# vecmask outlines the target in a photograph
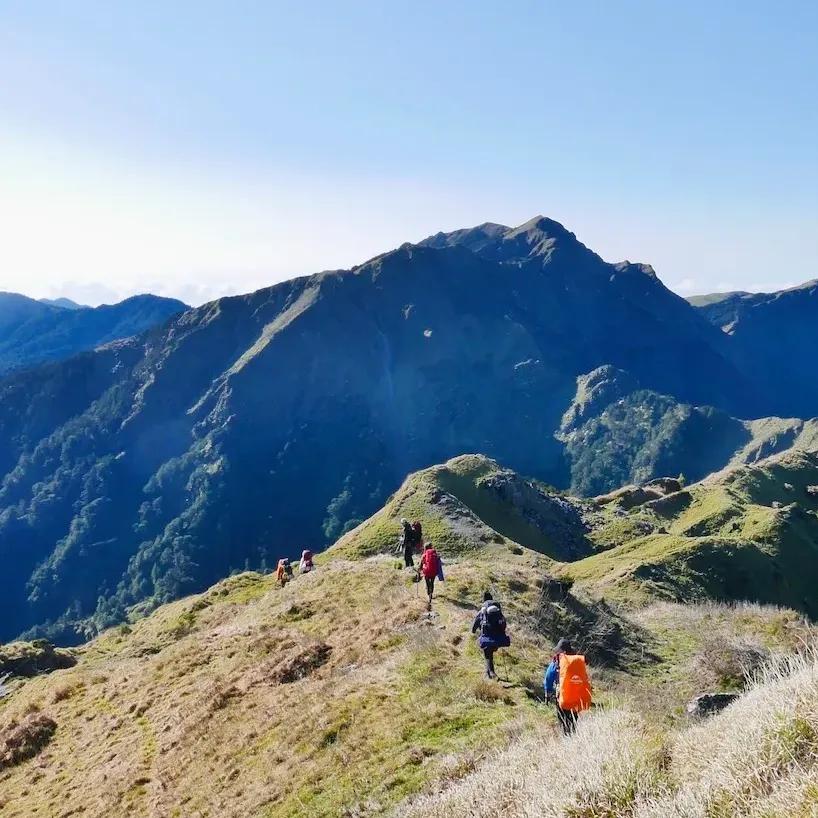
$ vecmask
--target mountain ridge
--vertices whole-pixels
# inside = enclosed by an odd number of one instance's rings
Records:
[[[186,309],[187,305],[179,301],[148,294],[131,296],[113,305],[102,305],[95,308],[78,306],[67,308],[55,302],[39,301],[14,293],[0,293],[0,376],[18,370],[65,359],[104,344],[138,334]]]
[[[54,306],[61,307],[65,309],[84,309],[89,308],[88,305],[79,304],[78,302],[66,297],[52,298],[54,299],[43,298],[39,299],[40,302]]]
[[[399,247],[346,271],[327,271],[193,308],[135,338],[0,380],[0,553],[10,566],[0,612],[9,636],[25,631],[70,640],[121,619],[132,605],[154,605],[207,586],[236,568],[259,567],[305,546],[318,551],[371,514],[408,473],[467,451],[479,451],[547,482],[596,493],[691,462],[718,438],[718,422],[735,431],[736,449],[725,447],[721,467],[755,436],[727,410],[763,403],[748,375],[732,360],[731,339],[661,283],[647,265],[605,263],[557,222],[536,218],[515,229],[489,224]],[[577,380],[605,365],[625,373],[638,385],[571,430],[572,448],[556,436],[577,394]],[[602,439],[609,446],[598,475],[590,452]],[[635,425],[641,403],[651,408],[647,422]]]
[[[316,569],[281,586],[271,573],[240,572],[208,588],[106,631],[87,644],[51,657],[45,675],[13,677],[0,700],[0,741],[23,751],[0,755],[1,808],[12,818],[80,809],[90,815],[261,814],[274,818],[335,815],[424,815],[444,797],[438,814],[495,814],[478,779],[476,800],[450,801],[477,773],[496,770],[503,753],[527,752],[534,741],[538,757],[558,757],[580,740],[593,762],[594,802],[612,816],[635,799],[631,778],[608,781],[610,763],[639,739],[656,767],[638,766],[659,796],[675,798],[672,779],[658,778],[671,751],[679,761],[692,754],[675,746],[679,734],[698,748],[704,729],[719,735],[723,719],[690,726],[683,704],[714,689],[739,697],[746,688],[745,671],[761,675],[768,662],[786,651],[788,667],[800,667],[793,654],[815,638],[815,628],[793,609],[733,602],[749,590],[780,603],[806,589],[816,599],[814,578],[798,574],[803,539],[786,537],[776,555],[772,529],[818,525],[818,498],[800,493],[805,475],[816,473],[815,456],[738,468],[726,479],[680,489],[662,480],[628,510],[623,496],[596,501],[566,499],[480,455],[464,455],[409,476],[384,507],[316,559]],[[557,737],[554,713],[542,705],[542,671],[559,637],[567,637],[588,659],[598,711],[581,717],[578,738]],[[446,580],[438,583],[431,611],[394,551],[403,515],[418,519],[443,556]],[[496,660],[503,682],[484,680],[482,658],[471,634],[472,621],[487,588],[502,604],[512,641]],[[786,734],[801,748],[805,708],[790,687],[774,698],[787,708]],[[772,736],[781,734],[781,715],[749,698],[743,706],[741,738],[762,712]],[[697,560],[716,540],[739,550],[745,540],[755,544],[703,572]],[[42,645],[8,645],[0,654],[3,661],[54,653]],[[614,720],[601,761],[590,750],[601,721]],[[568,529],[589,541],[575,554],[562,551]],[[774,505],[778,496],[803,503],[803,515]],[[733,750],[757,758],[762,736]],[[702,600],[701,604],[669,602],[680,591]],[[765,763],[793,768],[788,751]],[[575,779],[578,765],[572,759],[565,781]],[[631,714],[641,714],[637,730],[627,727]],[[571,803],[588,804],[587,788]],[[520,792],[512,770],[508,792]]]
[[[818,400],[818,383],[810,374],[818,353],[818,278],[790,288],[772,293],[732,294],[715,302],[701,303],[697,308],[705,318],[730,336],[729,355],[735,366],[743,371],[754,371],[759,390],[765,397],[770,414],[789,414],[806,417]]]

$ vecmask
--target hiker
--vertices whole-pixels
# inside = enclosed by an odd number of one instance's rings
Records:
[[[313,556],[310,549],[303,550],[299,566],[300,573],[304,574],[312,571],[314,567],[313,560]]]
[[[567,639],[561,638],[556,645],[554,654],[546,670],[543,682],[546,696],[546,703],[555,703],[557,715],[564,734],[568,736],[575,731],[579,712],[590,708],[592,699],[592,691],[587,672],[585,656],[575,653],[572,645]]]
[[[511,641],[506,631],[506,621],[499,603],[493,599],[491,592],[486,591],[483,596],[483,603],[474,620],[472,628],[472,633],[479,631],[478,645],[484,654],[486,667],[486,675],[488,679],[498,679],[494,665],[494,654],[498,649],[510,646]]]
[[[403,548],[404,559],[406,568],[414,568],[414,563],[412,554],[415,547],[415,538],[416,536],[415,529],[406,518],[401,518],[402,531],[399,546]]]
[[[276,571],[276,580],[283,588],[286,583],[292,574],[292,568],[288,558],[281,558],[278,563]]]
[[[444,581],[442,561],[431,542],[425,544],[420,564],[419,573],[424,577],[428,599],[428,608],[430,611],[434,592],[434,586],[436,578]]]

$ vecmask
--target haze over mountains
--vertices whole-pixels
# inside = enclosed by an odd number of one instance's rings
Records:
[[[40,302],[53,306],[60,307],[71,310],[87,308],[86,305],[79,304],[71,299],[63,297],[53,299],[43,298],[39,299]]]
[[[68,299],[44,300],[38,301],[19,294],[0,292],[0,375],[50,361],[62,360],[85,350],[140,333],[176,314],[187,309],[187,305],[179,301],[148,294],[135,296],[113,305],[103,305],[96,308],[84,307]]]
[[[668,290],[647,264],[606,263],[554,220],[538,217],[514,229],[491,223],[401,246],[348,271],[325,272],[188,310],[141,336],[54,364],[11,375],[0,382],[0,552],[6,568],[0,586],[0,639],[32,628],[64,641],[121,619],[130,606],[155,604],[203,588],[237,568],[270,566],[280,554],[324,546],[376,510],[409,472],[466,452],[481,452],[516,470],[585,495],[607,491],[629,481],[685,472],[688,478],[788,448],[812,446],[815,424],[798,420],[818,414],[818,393],[809,359],[818,360],[818,329],[813,288],[748,308],[736,305],[729,334],[712,306],[696,308]],[[790,420],[740,421],[777,414]]]

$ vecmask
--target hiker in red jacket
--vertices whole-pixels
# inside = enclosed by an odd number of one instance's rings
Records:
[[[431,610],[431,606],[434,590],[435,579],[439,578],[444,581],[442,561],[431,542],[425,544],[420,564],[419,572],[424,577],[428,596],[428,609]]]

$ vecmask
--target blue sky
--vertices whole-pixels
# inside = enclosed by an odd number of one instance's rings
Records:
[[[66,295],[94,304],[148,289],[197,303],[223,294],[248,291],[294,275],[351,265],[405,241],[488,220],[517,224],[540,212],[559,220],[607,259],[650,262],[667,285],[685,294],[720,289],[775,289],[818,276],[818,4],[810,2],[498,2],[431,0],[368,2],[137,2],[3,0],[0,17],[0,288],[41,296]]]

